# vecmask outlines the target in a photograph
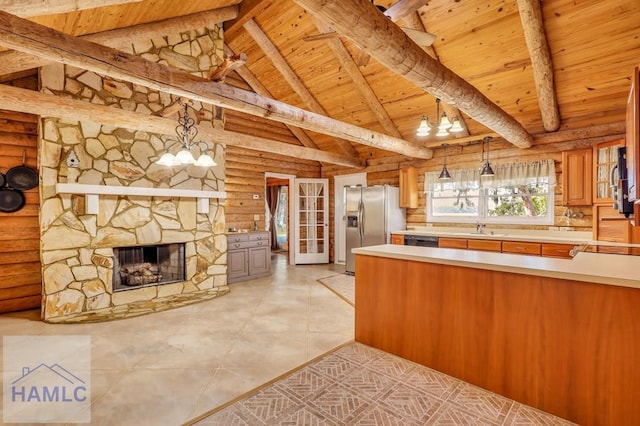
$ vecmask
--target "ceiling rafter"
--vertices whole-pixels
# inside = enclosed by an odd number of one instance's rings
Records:
[[[238,15],[238,6],[228,6],[226,7],[148,23],[81,36],[82,39],[118,49],[123,49],[138,40],[146,39],[150,40],[171,33],[178,33],[187,29],[200,28],[223,22],[233,18]],[[52,61],[17,50],[0,52],[0,75],[19,72],[43,66]]]
[[[351,39],[360,48],[365,50],[390,70],[410,81],[417,86],[438,97],[447,103],[455,105],[476,121],[498,133],[507,141],[521,148],[530,148],[533,143],[533,138],[519,122],[466,81],[440,63],[434,60],[406,35],[400,28],[379,12],[375,6],[367,2],[339,0],[293,0],[309,12],[329,23],[336,32]]]
[[[253,91],[264,97],[273,98],[272,94],[268,90],[250,70],[245,66],[235,69],[236,73],[250,86]],[[285,125],[298,140],[303,145],[310,148],[319,149],[319,148],[307,134],[301,128],[286,124]],[[225,43],[224,47],[226,55],[234,55],[233,50]]]
[[[561,123],[555,87],[553,64],[544,26],[540,0],[517,0],[518,7],[527,46],[531,60],[534,79],[543,126],[549,132],[558,130]]]
[[[70,99],[0,84],[0,99],[7,110],[74,120],[92,121],[104,124],[135,130],[140,130],[173,136],[175,136],[176,119],[155,116],[92,103],[88,101]],[[249,135],[215,128],[211,126],[198,126],[198,138],[212,140],[217,142],[265,152],[340,165],[351,167],[359,167],[361,163],[343,155],[319,150]]]
[[[72,65],[78,68],[90,70],[99,74],[191,99],[293,125],[332,136],[339,137],[369,146],[402,154],[411,157],[428,159],[433,156],[432,150],[414,145],[406,141],[301,109],[278,101],[260,96],[252,92],[231,87],[222,83],[217,83],[129,54],[78,38],[0,11],[0,44],[54,61]]]
[[[395,22],[406,17],[407,16],[414,13],[421,7],[429,3],[430,0],[398,0],[391,6],[386,10],[385,15]]]
[[[373,90],[363,75],[342,41],[338,38],[331,38],[326,40],[329,46],[347,74],[348,74],[352,81],[367,103],[376,117],[387,133],[395,137],[402,138],[402,135],[381,103]],[[323,22],[312,17],[313,21],[320,32],[323,33],[330,31],[330,28]]]
[[[309,110],[318,114],[329,116],[327,112],[320,104],[295,72],[289,65],[284,57],[278,49],[253,19],[249,19],[244,24],[244,28],[249,34],[289,85],[300,98]],[[358,151],[347,141],[343,139],[334,137],[334,141],[343,153],[355,157],[359,157]]]

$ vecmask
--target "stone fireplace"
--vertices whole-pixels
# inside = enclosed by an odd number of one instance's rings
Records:
[[[100,124],[99,117],[94,121],[74,121],[41,116],[39,150],[41,211],[40,218],[43,293],[42,318],[49,322],[81,322],[123,318],[162,310],[227,294],[225,218],[222,195],[201,197],[193,194],[224,194],[225,147],[213,141],[196,140],[191,148],[195,156],[206,150],[218,165],[213,167],[181,166],[169,167],[154,163],[167,149],[176,153],[180,145],[174,138],[128,128],[117,128]],[[174,96],[137,85],[107,78],[92,72],[60,64],[51,64],[40,69],[40,80],[43,92],[137,112],[157,113],[177,101]],[[223,59],[222,27],[216,27],[169,35],[158,39],[134,42],[126,51],[203,77]],[[223,127],[223,112],[212,105],[193,102],[189,107],[199,126]],[[97,197],[60,190],[62,183],[110,190]],[[125,279],[118,270],[124,262],[128,271]],[[122,257],[123,253],[141,257],[140,261]],[[172,266],[165,265],[165,260],[171,260]]]

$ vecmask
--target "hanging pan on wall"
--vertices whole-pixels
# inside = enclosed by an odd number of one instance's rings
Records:
[[[0,191],[0,212],[10,213],[15,212],[19,210],[24,206],[25,202],[25,198],[24,194],[20,191],[9,187],[3,187]]]
[[[4,186],[6,182],[5,177],[3,173],[0,173],[0,188],[4,187]]]
[[[7,185],[14,189],[22,191],[34,188],[38,185],[38,174],[36,170],[25,165],[26,159],[26,151],[24,149],[22,165],[13,167],[7,171],[5,178]]]

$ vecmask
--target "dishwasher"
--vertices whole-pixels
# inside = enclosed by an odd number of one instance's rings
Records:
[[[433,247],[438,247],[438,237],[436,236],[407,235],[405,235],[404,240],[404,245],[412,246]]]

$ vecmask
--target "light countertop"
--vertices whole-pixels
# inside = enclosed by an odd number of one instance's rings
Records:
[[[597,244],[601,243],[592,239],[592,232],[570,231],[553,231],[531,230],[505,229],[484,229],[482,233],[476,233],[473,228],[456,228],[434,227],[420,227],[420,228],[398,231],[394,231],[393,234],[408,235],[416,235],[475,239],[488,239],[518,241],[528,241],[558,243],[575,244]]]
[[[386,244],[382,245],[353,249],[354,254],[384,257],[405,260],[435,263],[538,276],[636,288],[640,289],[640,256],[622,256],[611,254],[580,252],[572,259],[564,259],[516,254],[458,249],[421,247]]]

